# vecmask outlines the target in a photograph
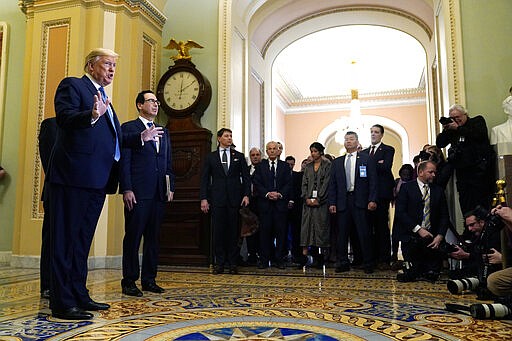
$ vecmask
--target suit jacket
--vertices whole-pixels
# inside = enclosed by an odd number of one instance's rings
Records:
[[[94,100],[97,90],[89,78],[85,75],[81,78],[69,77],[62,80],[57,89],[54,100],[56,115],[56,120],[59,127],[59,131],[49,164],[48,178],[50,182],[68,186],[95,189],[106,189],[108,193],[116,193],[118,181],[118,168],[114,159],[116,140],[116,131],[121,149],[122,145],[121,128],[118,119],[112,106],[114,124],[113,126],[107,112],[98,119],[95,123],[91,125],[91,116]],[[128,144],[140,144],[140,135],[130,137]]]
[[[212,152],[206,155],[202,170],[200,192],[200,200],[207,199],[210,204],[214,206],[221,207],[229,206],[234,207],[240,206],[243,196],[250,196],[250,186],[251,182],[249,173],[244,154],[230,148],[230,161],[228,173],[225,173],[221,163],[220,155],[218,150]]]
[[[155,144],[150,142],[145,142],[143,146],[140,145],[134,148],[122,147],[120,163],[120,192],[123,193],[129,190],[133,191],[136,199],[153,199],[157,197],[163,202],[167,201],[167,188],[166,175],[169,176],[170,186],[170,190],[174,192],[174,174],[172,170],[172,158],[170,140],[167,129],[164,129],[164,133],[160,139],[158,154]],[[140,134],[147,126],[138,118],[122,125],[123,134]]]
[[[413,235],[417,235],[413,231],[416,225],[421,225],[423,218],[424,203],[421,191],[416,180],[402,184],[396,201],[395,218],[398,222],[398,238],[403,241],[409,241]],[[450,223],[447,203],[444,191],[440,186],[433,184],[429,184],[430,196],[430,212],[431,232],[434,237],[439,234],[444,236]]]
[[[43,187],[42,196],[43,201],[47,199],[46,187],[46,183],[48,180],[47,174],[48,174],[49,163],[52,150],[57,137],[57,128],[56,117],[44,119],[41,123],[40,130],[38,138],[39,144],[39,152],[42,165],[45,176],[45,183]]]
[[[392,172],[392,167],[395,150],[392,146],[385,145],[384,143],[381,143],[379,147],[375,151],[373,157],[371,157],[375,163],[376,170],[377,174],[378,199],[391,200],[393,199],[394,178]],[[370,147],[362,151],[369,154],[370,152]]]
[[[368,206],[368,202],[377,202],[377,181],[375,163],[371,161],[368,154],[358,152],[356,158],[354,186],[355,206],[365,210]],[[334,159],[331,168],[331,172],[329,184],[329,206],[335,205],[338,211],[345,211],[347,207],[346,196],[347,198],[347,191],[345,169],[345,161],[346,155]],[[361,167],[366,167],[366,177],[361,177]]]
[[[283,197],[275,202],[276,208],[280,211],[286,212],[288,209],[288,202],[289,202],[292,190],[292,174],[289,165],[284,161],[276,159],[276,177],[275,181],[276,185],[274,189],[274,181],[273,176],[270,170],[270,164],[268,159],[263,159],[256,167],[253,182],[259,197],[259,212],[262,213],[268,211],[274,202],[265,197],[267,193],[275,190],[281,194]]]

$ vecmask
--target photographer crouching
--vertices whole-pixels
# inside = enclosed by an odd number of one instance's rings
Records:
[[[468,290],[475,291],[478,299],[489,299],[494,296],[487,290],[487,281],[488,275],[502,269],[502,261],[500,231],[503,226],[503,224],[498,216],[489,214],[487,210],[479,205],[475,210],[467,212],[464,216],[466,229],[471,235],[470,240],[466,240],[459,245],[449,245],[452,252],[448,253],[448,256],[462,262],[462,270],[458,278],[447,282],[447,287],[451,294],[460,294],[464,291]]]
[[[468,308],[457,304],[446,304],[446,309],[450,311],[462,313],[467,310],[473,318],[480,319],[512,319],[512,268],[510,267],[491,273],[487,278],[487,287],[490,292],[495,295],[494,303],[471,304]],[[486,218],[487,226],[486,230],[489,230],[489,225],[493,225],[493,228],[500,229],[504,225],[508,228],[509,238],[512,231],[512,209],[508,207],[503,207],[500,205],[490,211],[492,212]]]

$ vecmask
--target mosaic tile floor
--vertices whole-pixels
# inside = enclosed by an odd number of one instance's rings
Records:
[[[0,340],[118,340],[122,341],[145,340],[157,341],[166,340],[510,340],[512,336],[512,321],[491,321],[475,320],[470,316],[444,311],[445,302],[468,305],[477,302],[474,295],[454,296],[447,293],[445,280],[433,284],[424,282],[398,283],[392,271],[382,271],[369,275],[356,270],[340,275],[329,269],[323,278],[321,270],[313,269],[308,271],[240,268],[240,275],[210,275],[207,268],[187,268],[171,267],[160,270],[157,282],[167,290],[164,294],[144,293],[144,297],[136,298],[122,295],[120,289],[121,270],[90,270],[88,286],[94,300],[111,303],[111,309],[101,312],[94,312],[94,320],[73,322],[59,320],[49,316],[48,302],[39,298],[38,272],[34,269],[19,269],[0,266]]]

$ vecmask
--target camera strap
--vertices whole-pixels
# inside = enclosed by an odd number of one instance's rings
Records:
[[[471,316],[470,310],[469,306],[459,305],[461,304],[446,303],[445,306],[445,310],[449,311],[450,312],[466,315]]]

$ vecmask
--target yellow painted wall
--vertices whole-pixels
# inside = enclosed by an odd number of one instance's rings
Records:
[[[16,183],[19,176],[17,171],[21,169],[18,160],[20,134],[19,130],[24,121],[21,114],[22,99],[24,95],[22,86],[25,61],[29,52],[24,47],[25,34],[31,29],[27,26],[24,14],[18,8],[17,1],[0,1],[0,20],[6,23],[8,28],[6,82],[5,94],[0,94],[0,96],[5,95],[5,106],[4,111],[0,113],[0,118],[3,122],[3,129],[0,133],[0,164],[8,171],[8,176],[0,182],[0,253],[7,253],[12,249],[13,229],[16,206]],[[34,233],[39,232],[35,229]]]
[[[507,117],[503,112],[501,105],[503,100],[509,95],[508,91],[512,84],[512,45],[510,41],[512,30],[512,22],[510,18],[512,14],[512,0],[490,0],[486,1],[476,0],[460,0],[463,51],[466,97],[466,107],[471,114],[484,114],[489,129],[506,121]]]

